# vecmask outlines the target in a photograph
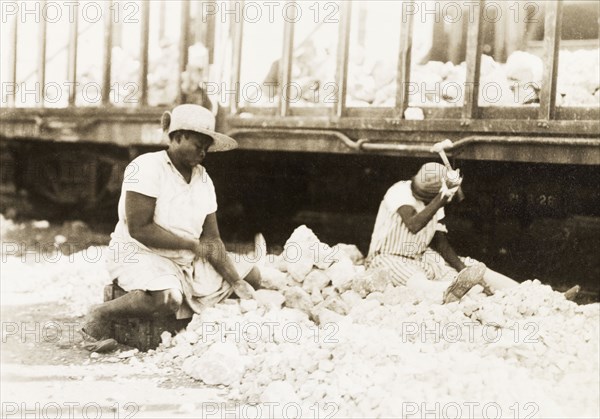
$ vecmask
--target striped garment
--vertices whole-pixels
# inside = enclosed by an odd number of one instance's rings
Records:
[[[424,273],[430,280],[449,280],[457,273],[455,269],[451,268],[440,255],[429,247],[436,231],[447,232],[446,227],[439,222],[445,217],[443,208],[441,207],[425,227],[415,234],[411,233],[396,210],[402,206],[407,205],[413,207],[418,213],[425,208],[425,203],[415,198],[411,190],[411,181],[400,181],[392,186],[385,195],[380,205],[373,232],[367,261],[368,267],[379,268],[384,268],[390,271],[393,281],[397,285],[404,285],[409,278],[418,273]]]

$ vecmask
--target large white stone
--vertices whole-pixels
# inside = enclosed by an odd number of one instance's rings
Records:
[[[285,301],[285,297],[282,293],[277,291],[264,289],[260,289],[255,292],[255,298],[259,304],[268,308],[281,308]]]
[[[351,288],[354,275],[356,274],[356,270],[352,261],[348,258],[343,258],[338,261],[330,266],[325,272],[327,276],[331,279],[333,287],[337,290],[337,292],[341,293]]]
[[[272,261],[266,266],[270,266],[275,268],[279,270],[284,273],[287,272],[287,263],[284,257],[283,253],[277,256],[271,255],[268,256],[267,261]]]
[[[301,323],[308,323],[308,314],[301,310],[293,308],[287,307],[283,307],[281,311],[278,314],[278,319],[285,322],[292,322],[300,324]]]
[[[309,243],[319,243],[319,239],[314,233],[314,232],[305,225],[301,225],[295,229],[286,242],[284,246],[284,249],[291,245],[295,245]],[[284,257],[286,257],[285,252],[284,253]]]
[[[361,252],[356,245],[341,243],[339,243],[332,247],[334,249],[338,249],[340,253],[351,259],[354,264],[362,264],[364,261],[364,256]]]
[[[239,303],[240,305],[241,313],[245,313],[253,311],[257,309],[258,307],[258,301],[253,299],[245,300],[247,299],[240,299]]]
[[[310,252],[309,248],[295,247],[291,246],[290,249],[292,248],[295,249],[294,252],[298,251],[298,257],[291,257],[286,260],[286,267],[287,271],[292,277],[292,278],[298,282],[303,282],[305,278],[311,271],[314,265],[314,259]]]
[[[323,270],[328,268],[333,263],[338,259],[337,256],[338,250],[329,246],[329,245],[325,243],[320,242],[312,245],[310,249],[313,251],[313,255],[315,259],[315,266],[319,269]]]
[[[384,291],[382,300],[383,304],[388,305],[408,304],[412,304],[416,303],[420,301],[419,291],[403,286],[396,287],[388,285]]]
[[[204,354],[201,358],[195,358],[194,360],[184,362],[183,368],[186,373],[195,379],[200,380],[209,385],[229,385],[240,380],[245,372],[245,362],[235,344],[227,342],[225,343],[217,342],[212,345]]]
[[[260,268],[261,279],[260,284],[263,288],[274,290],[280,290],[284,289],[287,285],[287,278],[286,274],[282,272],[278,269],[273,267],[268,266],[264,266]]]
[[[307,226],[303,225],[295,229],[284,245],[283,257],[286,263],[286,269],[297,282],[302,282],[308,273],[309,273],[316,262],[316,256],[318,249],[319,241],[316,235]]]
[[[272,403],[278,405],[282,408],[286,404],[295,404],[299,405],[301,400],[296,393],[293,386],[289,383],[284,381],[273,381],[265,388],[260,398],[261,403]]]
[[[320,290],[324,289],[331,281],[330,277],[325,274],[322,270],[317,269],[313,269],[305,278],[302,284],[303,289],[308,292],[312,292],[312,290],[316,288]]]
[[[323,325],[330,323],[339,324],[344,321],[344,316],[337,313],[324,307],[322,303],[314,308],[311,314],[311,318],[313,319],[316,324]]]
[[[505,67],[506,74],[509,79],[517,81],[520,83],[534,83],[541,87],[541,83],[543,79],[543,73],[544,65],[542,60],[537,56],[527,52],[521,51],[515,51],[507,59]]]
[[[297,228],[286,242],[284,248],[283,256],[286,262],[286,269],[296,281],[302,282],[314,265],[320,269],[327,269],[335,260],[337,249],[331,248],[328,244],[320,242],[318,238],[312,231],[303,225]]]

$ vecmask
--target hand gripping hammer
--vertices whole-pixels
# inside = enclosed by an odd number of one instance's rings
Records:
[[[437,152],[440,156],[447,170],[451,171],[453,170],[444,149],[452,147],[453,143],[450,139],[446,139],[442,141],[434,144],[431,149],[432,152]],[[463,201],[465,197],[460,185],[456,193],[457,198],[458,202]]]

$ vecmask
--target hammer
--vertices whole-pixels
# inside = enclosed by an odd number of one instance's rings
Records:
[[[453,170],[444,149],[452,147],[453,143],[450,139],[446,139],[442,141],[434,144],[431,149],[432,152],[437,152],[440,156],[447,170],[451,171]],[[465,197],[460,185],[456,193],[458,202],[461,202]]]

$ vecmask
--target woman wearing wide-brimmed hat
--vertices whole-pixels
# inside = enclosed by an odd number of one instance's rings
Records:
[[[176,313],[178,318],[185,318],[236,293],[241,298],[252,298],[254,289],[260,279],[259,271],[250,263],[229,256],[221,239],[217,223],[217,200],[212,180],[201,164],[207,153],[231,150],[237,147],[236,140],[214,131],[216,118],[209,110],[197,105],[179,105],[171,112],[165,112],[162,118],[162,129],[169,137],[169,146],[167,150],[143,154],[132,161],[125,172],[118,208],[119,220],[112,235],[107,262],[110,274],[128,294],[92,308],[83,331],[98,339],[107,337],[106,321],[118,316],[134,315],[138,316]]]

